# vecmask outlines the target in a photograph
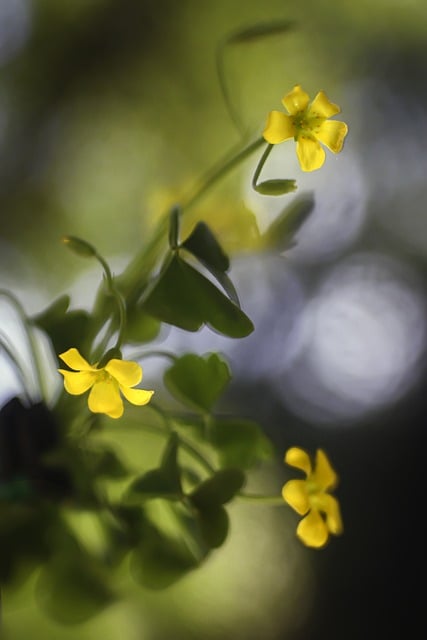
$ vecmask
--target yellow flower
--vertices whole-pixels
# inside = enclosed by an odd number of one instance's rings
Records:
[[[300,522],[297,528],[297,535],[306,546],[319,548],[325,545],[329,538],[329,534],[340,535],[343,531],[343,527],[338,500],[328,493],[338,484],[338,478],[325,453],[319,448],[316,453],[314,469],[308,454],[300,448],[292,447],[286,452],[284,461],[288,464],[305,472],[307,479],[291,480],[284,485],[282,492],[283,499],[299,514],[305,516]]]
[[[88,405],[90,410],[95,413],[103,413],[113,418],[120,418],[124,411],[122,399],[120,393],[131,403],[137,405],[144,405],[149,402],[154,392],[146,390],[130,388],[138,384],[142,378],[142,369],[140,365],[134,362],[117,359],[111,359],[104,367],[98,368],[89,364],[80,354],[76,348],[71,348],[58,357],[74,371],[58,370],[64,377],[64,386],[66,391],[72,395],[79,395],[91,389],[88,399]]]
[[[296,85],[291,92],[282,98],[282,103],[290,115],[275,110],[270,112],[263,135],[266,141],[271,144],[277,144],[293,137],[296,142],[296,150],[302,171],[312,171],[321,167],[325,160],[325,152],[320,143],[329,148],[332,152],[337,153],[341,151],[345,137],[348,131],[347,125],[343,122],[327,119],[340,112],[339,106],[330,102],[323,91],[319,92],[309,105],[309,95],[302,89],[300,85]]]

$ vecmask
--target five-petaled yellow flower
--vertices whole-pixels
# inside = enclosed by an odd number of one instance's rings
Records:
[[[291,466],[295,467],[305,472],[306,479],[297,479],[288,481],[283,487],[282,492],[283,499],[299,514],[305,516],[297,526],[297,535],[306,546],[319,548],[325,545],[328,540],[329,534],[340,535],[343,531],[343,527],[338,500],[329,493],[338,483],[338,478],[325,453],[319,448],[316,453],[314,469],[309,456],[304,450],[293,446],[285,453],[285,462]]]
[[[88,399],[88,405],[90,410],[95,413],[103,413],[113,418],[120,418],[124,410],[121,394],[131,403],[135,405],[144,405],[149,402],[154,392],[141,389],[132,389],[142,380],[142,367],[135,362],[118,359],[111,359],[104,367],[98,368],[89,364],[81,355],[76,348],[71,348],[58,357],[74,371],[60,369],[58,370],[64,377],[64,386],[66,391],[72,395],[79,395],[91,389]]]
[[[329,101],[324,92],[320,91],[309,105],[309,95],[302,89],[300,85],[296,85],[289,94],[283,97],[282,103],[290,115],[274,110],[269,114],[263,135],[266,141],[271,144],[277,144],[293,137],[296,142],[296,150],[302,171],[312,171],[320,168],[325,160],[325,152],[320,143],[329,148],[332,152],[337,153],[341,151],[349,127],[343,122],[328,119],[340,112],[340,107]]]

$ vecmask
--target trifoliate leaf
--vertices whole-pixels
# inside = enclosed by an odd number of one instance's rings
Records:
[[[231,379],[231,373],[227,363],[216,352],[203,357],[193,354],[186,354],[177,359],[174,363],[164,374],[164,382],[169,391],[184,403],[203,411],[210,411]]]

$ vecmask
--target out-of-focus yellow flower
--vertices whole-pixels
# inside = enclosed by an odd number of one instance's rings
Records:
[[[135,405],[144,405],[149,402],[154,392],[146,390],[132,388],[142,380],[142,368],[138,363],[119,359],[111,359],[104,367],[98,368],[89,364],[80,354],[76,348],[71,348],[58,357],[74,371],[59,369],[64,378],[64,386],[66,391],[72,395],[80,395],[90,389],[88,400],[89,409],[95,413],[103,413],[113,418],[120,418],[124,410],[121,394],[131,403]]]
[[[340,535],[343,531],[343,527],[338,500],[329,493],[338,483],[338,478],[323,450],[318,449],[316,453],[314,468],[307,452],[297,447],[292,447],[286,452],[284,460],[287,464],[303,471],[306,475],[306,479],[297,479],[288,481],[283,487],[282,492],[283,499],[299,514],[305,516],[297,526],[297,535],[306,546],[318,548],[323,547],[328,540],[329,534]]]
[[[330,101],[321,90],[309,104],[309,95],[298,85],[297,85],[282,99],[282,103],[290,115],[275,110],[270,112],[263,135],[266,141],[272,144],[277,144],[293,137],[296,142],[296,150],[302,171],[312,171],[320,168],[325,160],[325,152],[320,143],[324,144],[334,153],[340,152],[343,146],[344,139],[348,131],[347,125],[343,122],[328,119],[340,112],[340,107]]]

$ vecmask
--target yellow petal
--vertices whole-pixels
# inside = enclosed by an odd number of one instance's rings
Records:
[[[64,363],[68,365],[72,369],[79,371],[95,371],[96,369],[89,364],[80,354],[76,348],[70,348],[65,352],[57,356],[62,359]]]
[[[316,453],[315,464],[312,479],[319,489],[325,490],[333,488],[338,484],[338,477],[331,465],[327,456],[323,450],[318,449]]]
[[[300,85],[295,85],[291,92],[286,95],[282,100],[282,103],[288,111],[290,115],[294,115],[300,112],[305,110],[309,102],[309,95],[302,89]]]
[[[104,368],[112,377],[116,379],[119,384],[129,387],[136,385],[142,380],[142,369],[140,365],[135,362],[116,359],[111,359]]]
[[[141,406],[147,404],[150,400],[154,392],[150,390],[137,389],[133,389],[120,385],[120,389],[125,398],[131,403],[135,405]]]
[[[320,548],[324,546],[328,540],[329,535],[327,525],[319,513],[314,508],[299,524],[296,532],[301,541],[307,546],[316,548]]]
[[[89,389],[96,381],[96,373],[90,371],[76,372],[75,371],[71,372],[66,370],[59,369],[58,371],[64,376],[64,387],[67,392],[72,395],[80,395]]]
[[[276,111],[272,111],[268,116],[266,126],[262,136],[271,144],[277,144],[282,142],[287,139],[294,137],[295,133],[295,130],[292,118],[282,112]]]
[[[345,123],[340,121],[329,120],[322,123],[319,129],[314,132],[314,134],[318,140],[324,144],[334,153],[339,153],[343,147],[344,139],[349,129]]]
[[[308,172],[318,169],[323,165],[325,158],[325,152],[317,140],[303,136],[298,139],[296,146],[296,150],[300,165],[302,170]]]
[[[312,469],[311,464],[310,458],[306,451],[297,447],[293,447],[288,449],[285,455],[284,461],[289,465],[302,470],[308,475],[310,474]]]
[[[308,117],[316,117],[329,118],[334,115],[340,112],[340,107],[330,101],[322,90],[316,96],[313,101],[308,111]]]
[[[290,480],[282,487],[282,497],[295,511],[301,515],[306,514],[310,507],[308,494],[306,488],[306,481],[302,480]]]
[[[117,384],[112,381],[102,381],[94,384],[88,398],[88,405],[90,410],[95,413],[103,413],[113,418],[119,418],[123,413],[123,402],[120,396],[118,384]]]
[[[327,527],[332,534],[339,535],[343,532],[343,524],[341,516],[339,504],[337,500],[334,496],[325,493],[317,497],[316,504],[319,510],[325,514]]]

